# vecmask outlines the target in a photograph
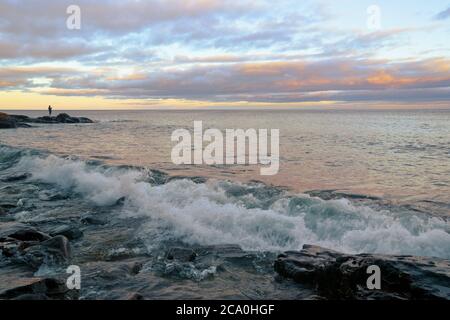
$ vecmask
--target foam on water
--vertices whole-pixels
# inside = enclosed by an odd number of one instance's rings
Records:
[[[138,234],[152,246],[164,241],[183,241],[189,244],[238,244],[247,250],[280,251],[301,249],[303,244],[315,244],[350,253],[371,253],[404,254],[450,258],[450,223],[445,219],[403,210],[376,210],[370,207],[355,204],[346,199],[328,201],[302,194],[294,195],[282,192],[268,200],[254,193],[244,193],[228,192],[234,188],[245,190],[246,186],[224,181],[210,181],[201,185],[188,180],[175,180],[162,185],[151,185],[145,181],[145,172],[135,169],[114,168],[90,164],[76,159],[65,159],[51,155],[40,155],[24,154],[14,169],[23,172],[31,172],[35,181],[47,183],[78,195],[98,206],[114,205],[120,197],[126,199],[121,215],[124,224],[129,217],[140,217],[148,221],[142,225]]]

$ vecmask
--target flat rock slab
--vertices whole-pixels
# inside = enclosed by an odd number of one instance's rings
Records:
[[[450,261],[444,259],[408,256],[394,256],[369,254],[349,255],[315,246],[305,245],[302,251],[296,252],[291,251],[280,255],[274,265],[275,271],[284,277],[290,278],[299,283],[314,287],[320,296],[330,299],[450,299]],[[370,290],[367,286],[367,280],[371,275],[368,271],[369,266],[378,266],[381,271],[381,290]]]
[[[65,294],[69,291],[64,282],[61,280],[50,278],[38,278],[34,277],[26,278],[18,278],[14,276],[8,278],[3,276],[0,285],[0,299],[13,299],[22,297],[26,297],[26,300],[34,300],[33,297],[39,300],[47,298],[55,298],[59,299],[64,298]]]

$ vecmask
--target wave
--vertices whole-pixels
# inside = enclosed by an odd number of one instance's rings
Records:
[[[22,150],[0,146],[0,165],[13,167],[13,171],[31,173],[31,183],[45,183],[83,198],[96,206],[112,206],[120,199],[125,199],[119,215],[125,225],[128,219],[141,218],[144,222],[136,233],[151,248],[167,241],[181,241],[191,245],[236,244],[246,250],[275,252],[301,249],[304,244],[314,244],[349,253],[374,253],[431,256],[450,258],[450,222],[445,218],[428,215],[396,207],[377,208],[346,199],[327,200],[304,194],[291,194],[286,191],[261,184],[243,184],[227,181],[210,180],[200,183],[187,179],[168,180],[164,183],[152,183],[152,172],[143,168],[127,167],[111,167],[95,162],[84,161],[70,157],[64,158],[28,150]]]

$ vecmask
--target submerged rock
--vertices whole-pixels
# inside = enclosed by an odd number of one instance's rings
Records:
[[[279,256],[274,265],[275,271],[285,277],[290,278],[299,283],[309,285],[315,288],[320,296],[330,299],[450,299],[450,262],[444,259],[407,256],[396,256],[369,254],[349,255],[315,246],[305,245],[301,252],[287,252]],[[372,275],[366,270],[373,265],[378,266],[381,271],[381,289],[370,290],[367,285],[367,279]]]

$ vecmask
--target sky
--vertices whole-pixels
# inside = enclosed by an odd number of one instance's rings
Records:
[[[450,108],[450,1],[438,0],[378,0],[303,1],[299,0],[233,0],[106,0],[102,1],[78,0],[0,0],[0,109],[45,109],[50,103],[57,109],[129,109],[252,108],[331,108],[340,107],[363,108]],[[79,20],[74,11],[66,12],[71,4],[80,8]],[[80,20],[80,28],[67,28],[74,23]]]

